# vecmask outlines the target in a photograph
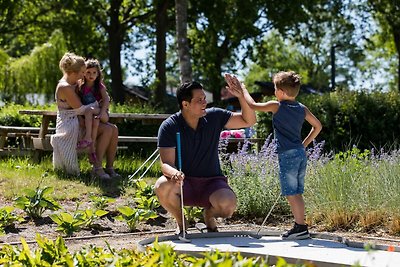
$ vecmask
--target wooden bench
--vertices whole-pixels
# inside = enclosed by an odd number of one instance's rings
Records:
[[[22,140],[21,145],[18,147],[21,149],[31,149],[33,148],[32,137],[38,137],[40,129],[39,127],[35,127],[13,126],[0,126],[0,150],[4,149],[6,145],[9,138],[20,139]],[[49,128],[48,131],[51,132],[55,132],[55,128]]]

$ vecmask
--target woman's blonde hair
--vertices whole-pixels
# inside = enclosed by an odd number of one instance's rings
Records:
[[[80,71],[83,66],[85,66],[85,62],[84,58],[73,53],[69,52],[68,52],[64,54],[59,63],[59,67],[62,72],[65,73],[76,73]]]

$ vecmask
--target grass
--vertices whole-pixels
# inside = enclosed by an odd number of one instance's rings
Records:
[[[0,194],[4,200],[12,201],[15,197],[23,195],[23,190],[27,188],[34,189],[38,187],[48,186],[55,188],[52,197],[58,201],[82,199],[90,195],[109,195],[114,197],[118,196],[123,197],[132,195],[133,191],[132,187],[128,186],[128,177],[141,165],[144,160],[140,157],[135,155],[129,156],[121,154],[116,158],[115,167],[122,176],[122,179],[117,182],[111,183],[102,183],[97,180],[93,180],[90,174],[91,168],[86,159],[80,159],[81,169],[81,175],[77,177],[54,172],[52,168],[51,154],[47,156],[38,164],[32,163],[32,159],[25,157],[9,157],[0,159]],[[153,183],[156,177],[160,176],[160,169],[159,164],[154,164],[146,175],[148,182]]]

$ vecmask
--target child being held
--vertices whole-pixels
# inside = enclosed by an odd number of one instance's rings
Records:
[[[79,88],[79,92],[78,93],[81,99],[82,104],[85,105],[93,104],[93,107],[86,109],[84,116],[85,118],[85,126],[86,130],[84,138],[78,144],[77,149],[84,149],[90,146],[89,155],[89,160],[92,164],[97,161],[95,150],[95,144],[99,122],[107,123],[109,119],[108,109],[109,109],[110,98],[108,94],[105,86],[103,83],[102,73],[100,63],[95,59],[89,59],[85,61],[86,69],[83,81]]]

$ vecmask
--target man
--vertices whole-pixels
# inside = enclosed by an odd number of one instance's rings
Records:
[[[208,231],[217,231],[216,217],[229,218],[236,209],[236,195],[227,183],[227,178],[222,175],[218,154],[218,148],[220,133],[223,129],[233,129],[250,127],[256,123],[256,113],[249,107],[244,98],[240,83],[236,77],[226,74],[225,79],[228,85],[228,89],[234,96],[238,97],[241,107],[241,112],[236,113],[218,108],[212,108],[206,109],[207,103],[205,93],[201,84],[197,82],[186,82],[177,89],[177,99],[181,111],[172,115],[161,124],[158,134],[158,144],[163,176],[158,179],[155,185],[155,191],[162,206],[173,215],[177,222],[179,233],[183,234],[183,227],[180,196],[180,187],[183,182],[183,200],[185,206],[198,206],[204,208],[204,220]],[[176,132],[180,132],[182,163],[182,171],[178,170],[177,164],[176,137]]]

